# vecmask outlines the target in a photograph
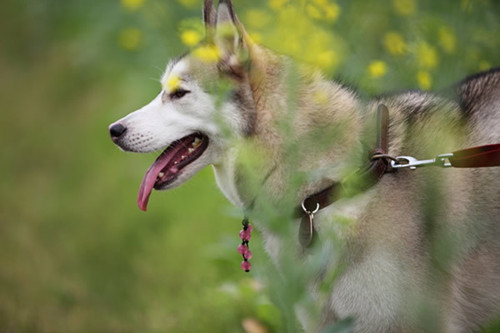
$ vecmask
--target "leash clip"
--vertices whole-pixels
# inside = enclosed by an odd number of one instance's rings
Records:
[[[431,165],[445,168],[452,167],[452,165],[449,160],[450,158],[454,156],[452,152],[447,154],[441,154],[437,156],[433,159],[423,160],[419,160],[411,156],[399,156],[395,158],[390,160],[391,168],[396,169],[408,168],[412,170],[416,170],[419,167],[427,166]]]

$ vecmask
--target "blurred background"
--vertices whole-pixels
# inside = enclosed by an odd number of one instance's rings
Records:
[[[107,131],[108,124],[149,102],[160,90],[159,79],[169,58],[183,53],[202,39],[201,0],[1,0],[0,12],[0,197],[0,332],[280,332],[288,317],[271,300],[264,286],[257,282],[268,260],[257,235],[252,241],[254,271],[248,274],[240,270],[241,257],[236,251],[241,214],[219,193],[209,167],[181,188],[169,192],[153,193],[147,214],[136,207],[136,195],[143,175],[156,156],[123,153],[112,144]],[[497,0],[386,0],[380,1],[356,0],[234,0],[237,12],[254,39],[271,48],[321,68],[329,75],[358,88],[363,97],[405,89],[442,90],[469,74],[500,65],[500,6]]]

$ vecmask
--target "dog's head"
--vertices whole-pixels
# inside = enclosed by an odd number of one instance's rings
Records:
[[[163,151],[147,171],[141,184],[138,199],[138,206],[145,211],[153,188],[159,190],[169,189],[179,186],[207,165],[219,163],[225,147],[227,128],[231,133],[242,134],[246,131],[245,117],[240,103],[235,103],[236,98],[241,101],[244,92],[238,91],[244,84],[248,64],[249,40],[241,24],[235,14],[230,0],[221,0],[216,10],[212,0],[205,0],[204,15],[206,30],[206,39],[188,54],[169,62],[161,82],[163,91],[147,105],[110,125],[109,130],[112,139],[122,150],[143,153]],[[225,94],[221,94],[221,84],[227,88]]]

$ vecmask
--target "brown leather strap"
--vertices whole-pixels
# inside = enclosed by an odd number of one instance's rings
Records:
[[[489,167],[500,166],[500,144],[491,144],[482,146],[465,149],[458,151],[453,152],[453,156],[448,159],[453,167],[464,168]]]
[[[323,209],[339,199],[341,194],[345,194],[351,196],[364,191],[375,185],[390,168],[388,160],[384,158],[373,159],[372,157],[376,155],[385,155],[388,151],[388,144],[389,112],[386,106],[382,104],[378,106],[377,117],[377,140],[376,147],[371,153],[369,166],[361,170],[352,177],[357,185],[354,189],[350,181],[345,181],[341,183],[335,183],[319,192],[308,196],[303,202],[304,208],[309,212],[313,212],[318,208]],[[299,240],[302,246],[306,248],[310,246],[315,238],[315,232],[310,215],[302,207],[298,207],[295,214],[297,218],[301,218],[301,222],[299,236]],[[346,187],[346,183],[350,183],[348,193],[345,193]]]

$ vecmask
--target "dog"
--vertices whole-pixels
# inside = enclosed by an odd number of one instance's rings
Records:
[[[429,157],[463,148],[500,142],[500,70],[491,70],[467,78],[452,88],[452,95],[444,97],[418,91],[382,96],[369,101],[362,101],[354,90],[337,82],[326,80],[321,73],[254,43],[239,20],[230,0],[220,0],[217,8],[211,0],[205,0],[203,14],[207,38],[191,52],[169,62],[162,80],[162,92],[147,105],[110,125],[109,129],[112,140],[123,150],[137,153],[162,152],[146,173],[140,187],[138,201],[139,208],[145,211],[152,190],[168,190],[181,185],[206,166],[212,165],[218,186],[233,205],[256,215],[264,236],[266,249],[278,265],[281,256],[287,251],[297,254],[297,260],[309,260],[314,254],[331,248],[333,238],[343,243],[340,260],[329,262],[310,279],[311,293],[315,294],[320,281],[337,267],[342,266],[326,297],[317,299],[322,310],[319,316],[313,318],[299,308],[298,314],[306,332],[319,331],[345,318],[354,318],[354,332],[409,332],[430,331],[418,313],[433,308],[434,332],[471,332],[479,330],[500,315],[500,168],[443,169],[430,167],[416,171],[403,169],[385,174],[368,186],[358,186],[352,195],[345,195],[314,214],[312,209],[305,209],[306,226],[320,238],[312,245],[323,250],[307,250],[288,234],[280,234],[275,227],[266,223],[266,216],[281,216],[293,235],[298,235],[301,223],[294,212],[306,198],[346,179],[354,179],[353,171],[375,162],[367,157],[377,145],[377,110],[388,109],[387,152],[376,157],[391,166],[391,157],[405,155]],[[339,218],[349,222],[339,224]]]

